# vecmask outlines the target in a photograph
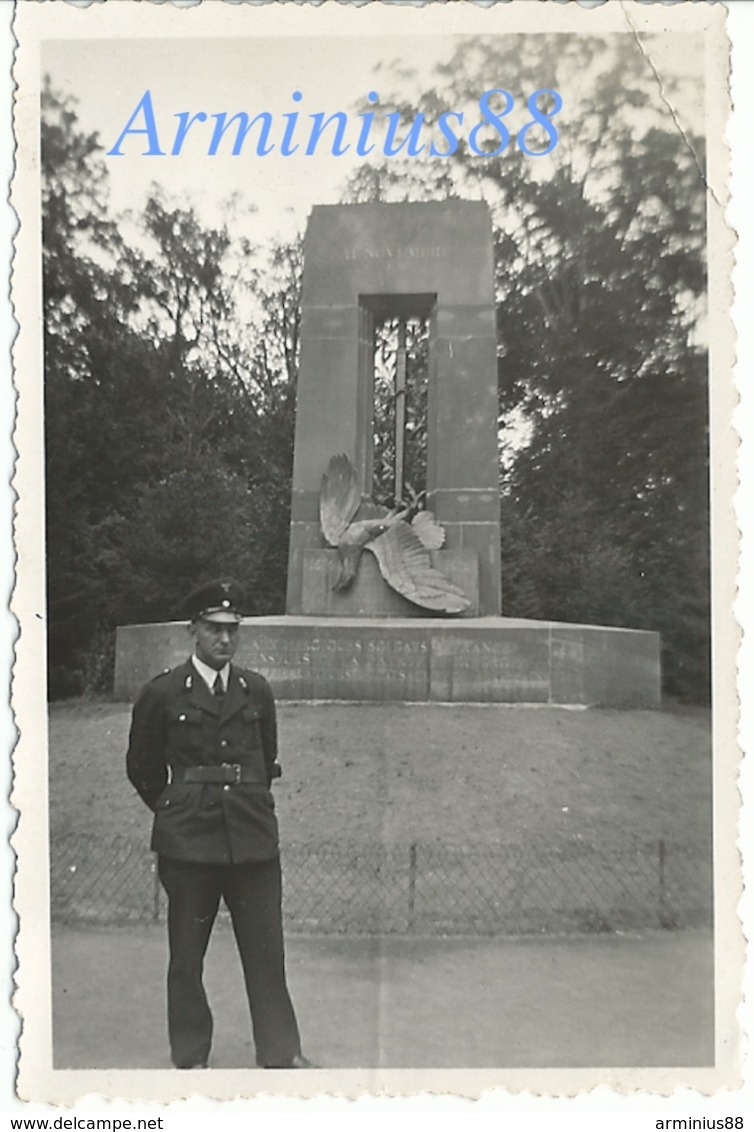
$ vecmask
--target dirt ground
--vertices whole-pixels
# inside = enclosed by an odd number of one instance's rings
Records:
[[[283,841],[338,839],[341,844],[398,843],[411,839],[455,845],[547,845],[573,839],[618,850],[661,837],[699,848],[708,846],[711,834],[711,752],[708,714],[701,709],[662,711],[581,710],[509,707],[504,705],[344,704],[291,703],[279,705],[280,753],[284,777],[274,786]],[[124,764],[131,707],[126,704],[81,701],[52,705],[50,716],[49,771],[52,836],[76,831],[97,836],[132,833],[148,837],[151,816],[126,781]]]

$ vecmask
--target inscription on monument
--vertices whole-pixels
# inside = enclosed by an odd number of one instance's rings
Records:
[[[393,697],[400,699],[424,698],[428,693],[428,657],[430,646],[428,639],[414,635],[385,637],[377,634],[345,632],[337,636],[325,636],[302,628],[281,638],[260,632],[252,642],[244,643],[242,662],[262,671],[274,685],[279,695],[290,698],[306,697],[314,684],[323,698],[349,698],[382,699]]]
[[[419,259],[446,259],[448,255],[448,248],[441,246],[402,246],[367,247],[348,246],[343,249],[344,259],[348,261]]]
[[[509,702],[547,702],[550,692],[549,642],[545,633],[520,630],[514,633],[503,630],[488,640],[452,633],[444,634],[433,642],[431,686],[434,698],[445,699],[464,698],[473,693],[478,700],[496,701],[499,697],[501,687],[507,687]]]

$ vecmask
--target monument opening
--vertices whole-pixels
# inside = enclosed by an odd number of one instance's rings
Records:
[[[385,318],[375,325],[373,364],[372,475],[372,499],[387,506],[414,499],[427,490],[428,392],[430,373],[430,326],[428,317],[399,315]]]

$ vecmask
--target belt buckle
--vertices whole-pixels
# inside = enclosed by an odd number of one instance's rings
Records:
[[[232,780],[232,784],[236,785],[241,783],[241,774],[242,768],[240,764],[235,764],[223,763],[222,766],[228,770],[232,771],[234,775]]]

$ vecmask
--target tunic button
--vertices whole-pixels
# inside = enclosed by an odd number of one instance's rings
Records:
[[[222,741],[221,739],[220,746],[225,749],[228,745],[228,741],[227,739],[223,739]]]
[[[223,787],[223,790],[226,791],[230,790],[230,786],[229,784],[225,784]]]

